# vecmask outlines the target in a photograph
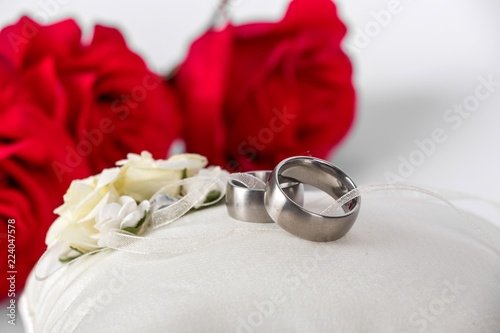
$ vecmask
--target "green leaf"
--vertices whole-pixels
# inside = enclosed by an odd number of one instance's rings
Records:
[[[185,179],[188,178],[187,173],[187,168],[185,168],[182,170],[181,179]],[[183,190],[183,186],[181,185],[179,188],[179,194],[182,195]]]
[[[208,203],[216,201],[220,197],[221,193],[219,190],[213,190],[208,193],[204,202],[204,203]]]
[[[63,257],[65,256],[59,258],[59,260],[60,262],[65,264],[70,262],[75,259],[79,257],[80,256],[72,257]]]
[[[64,263],[68,263],[84,254],[84,252],[76,247],[72,245],[70,245],[70,249],[76,252],[77,252],[77,254],[72,256],[68,254],[60,257],[59,260],[60,262]]]
[[[84,251],[79,249],[75,246],[74,245],[70,245],[70,248],[75,251],[81,254],[82,254],[86,253]]]

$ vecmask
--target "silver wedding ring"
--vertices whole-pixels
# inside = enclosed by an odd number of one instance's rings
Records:
[[[235,179],[229,179],[227,184],[226,201],[227,210],[230,216],[237,220],[249,222],[270,223],[274,222],[268,214],[264,206],[264,199],[265,189],[254,189],[246,187],[243,183]],[[278,185],[288,197],[299,203],[303,203],[303,185],[297,182],[288,182],[284,181]],[[255,172],[248,172],[248,174],[261,180],[266,183],[271,174],[271,171],[257,171]]]
[[[311,157],[300,156],[286,159],[277,165],[267,182],[264,201],[268,215],[280,226],[285,230],[296,236],[310,241],[323,242],[334,241],[344,236],[352,227],[357,217],[360,207],[360,197],[353,199],[342,206],[344,213],[339,216],[324,215],[307,210],[302,206],[302,202],[297,202],[282,189],[281,184],[293,181],[311,185],[322,190],[335,199],[339,198],[357,187],[354,182],[342,171],[327,161]]]

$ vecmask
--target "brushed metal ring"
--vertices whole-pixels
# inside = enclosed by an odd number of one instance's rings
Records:
[[[306,209],[283,191],[280,184],[284,182],[295,181],[311,185],[322,190],[335,199],[339,198],[357,187],[347,174],[329,162],[316,158],[305,156],[298,156],[284,160],[276,166],[267,182],[264,201],[268,215],[280,226],[285,230],[294,235],[307,240],[319,242],[327,242],[336,240],[342,237],[351,229],[359,213],[361,200],[358,196],[342,206],[344,214],[339,216],[332,216],[319,214]]]
[[[227,184],[226,195],[226,205],[228,213],[231,217],[238,220],[247,222],[270,223],[274,222],[268,214],[264,206],[264,199],[265,189],[250,189],[236,179],[229,179]],[[280,186],[287,195],[297,202],[303,203],[303,184],[296,182],[283,182]],[[271,170],[264,171],[246,172],[248,174],[266,182],[271,174]]]

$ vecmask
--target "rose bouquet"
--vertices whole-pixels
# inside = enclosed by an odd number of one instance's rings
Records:
[[[191,46],[185,60],[165,79],[148,69],[141,57],[129,50],[119,30],[97,25],[89,43],[83,42],[80,29],[72,19],[44,27],[25,16],[0,32],[0,162],[0,212],[2,229],[1,256],[7,258],[7,221],[16,220],[17,273],[19,289],[30,270],[45,248],[44,237],[55,216],[53,210],[59,215],[47,234],[47,243],[69,241],[71,248],[64,256],[67,260],[102,247],[106,235],[117,229],[135,234],[151,213],[151,196],[163,184],[194,175],[205,167],[207,160],[198,154],[157,161],[165,156],[174,139],[183,138],[187,152],[205,155],[210,163],[233,172],[270,168],[287,156],[308,153],[325,159],[347,134],[353,122],[355,98],[350,61],[340,46],[346,31],[331,0],[293,0],[281,21],[235,25],[228,21],[203,33]],[[153,154],[133,155],[123,161],[128,152],[137,154],[144,150]],[[3,296],[8,288],[4,281],[1,286]],[[121,159],[118,168],[109,168]],[[6,262],[2,259],[2,269],[6,271]]]

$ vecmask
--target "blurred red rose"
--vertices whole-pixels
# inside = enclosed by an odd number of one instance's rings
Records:
[[[88,43],[81,43],[81,32],[75,21],[69,20],[47,26],[40,25],[24,16],[19,22],[2,30],[0,34],[0,143],[0,210],[2,271],[7,272],[7,224],[9,219],[15,219],[17,288],[21,288],[30,269],[44,250],[45,233],[55,217],[51,211],[62,203],[62,197],[73,179],[86,177],[114,164],[118,160],[126,157],[127,153],[148,150],[156,157],[165,157],[172,141],[180,134],[180,121],[174,96],[157,75],[150,71],[140,57],[129,50],[121,34],[115,29],[96,26],[92,40]],[[8,280],[2,279],[0,295],[7,295]]]
[[[338,18],[335,5],[329,0],[293,0],[282,20],[276,23],[262,23],[237,26],[229,25],[222,30],[210,30],[193,43],[186,60],[182,63],[172,81],[179,93],[186,126],[184,133],[187,151],[199,153],[208,157],[211,163],[223,166],[230,170],[272,169],[280,160],[293,155],[308,153],[314,156],[325,158],[344,137],[350,128],[354,117],[355,94],[352,82],[352,69],[350,61],[341,48],[341,42],[346,32],[345,26]]]

